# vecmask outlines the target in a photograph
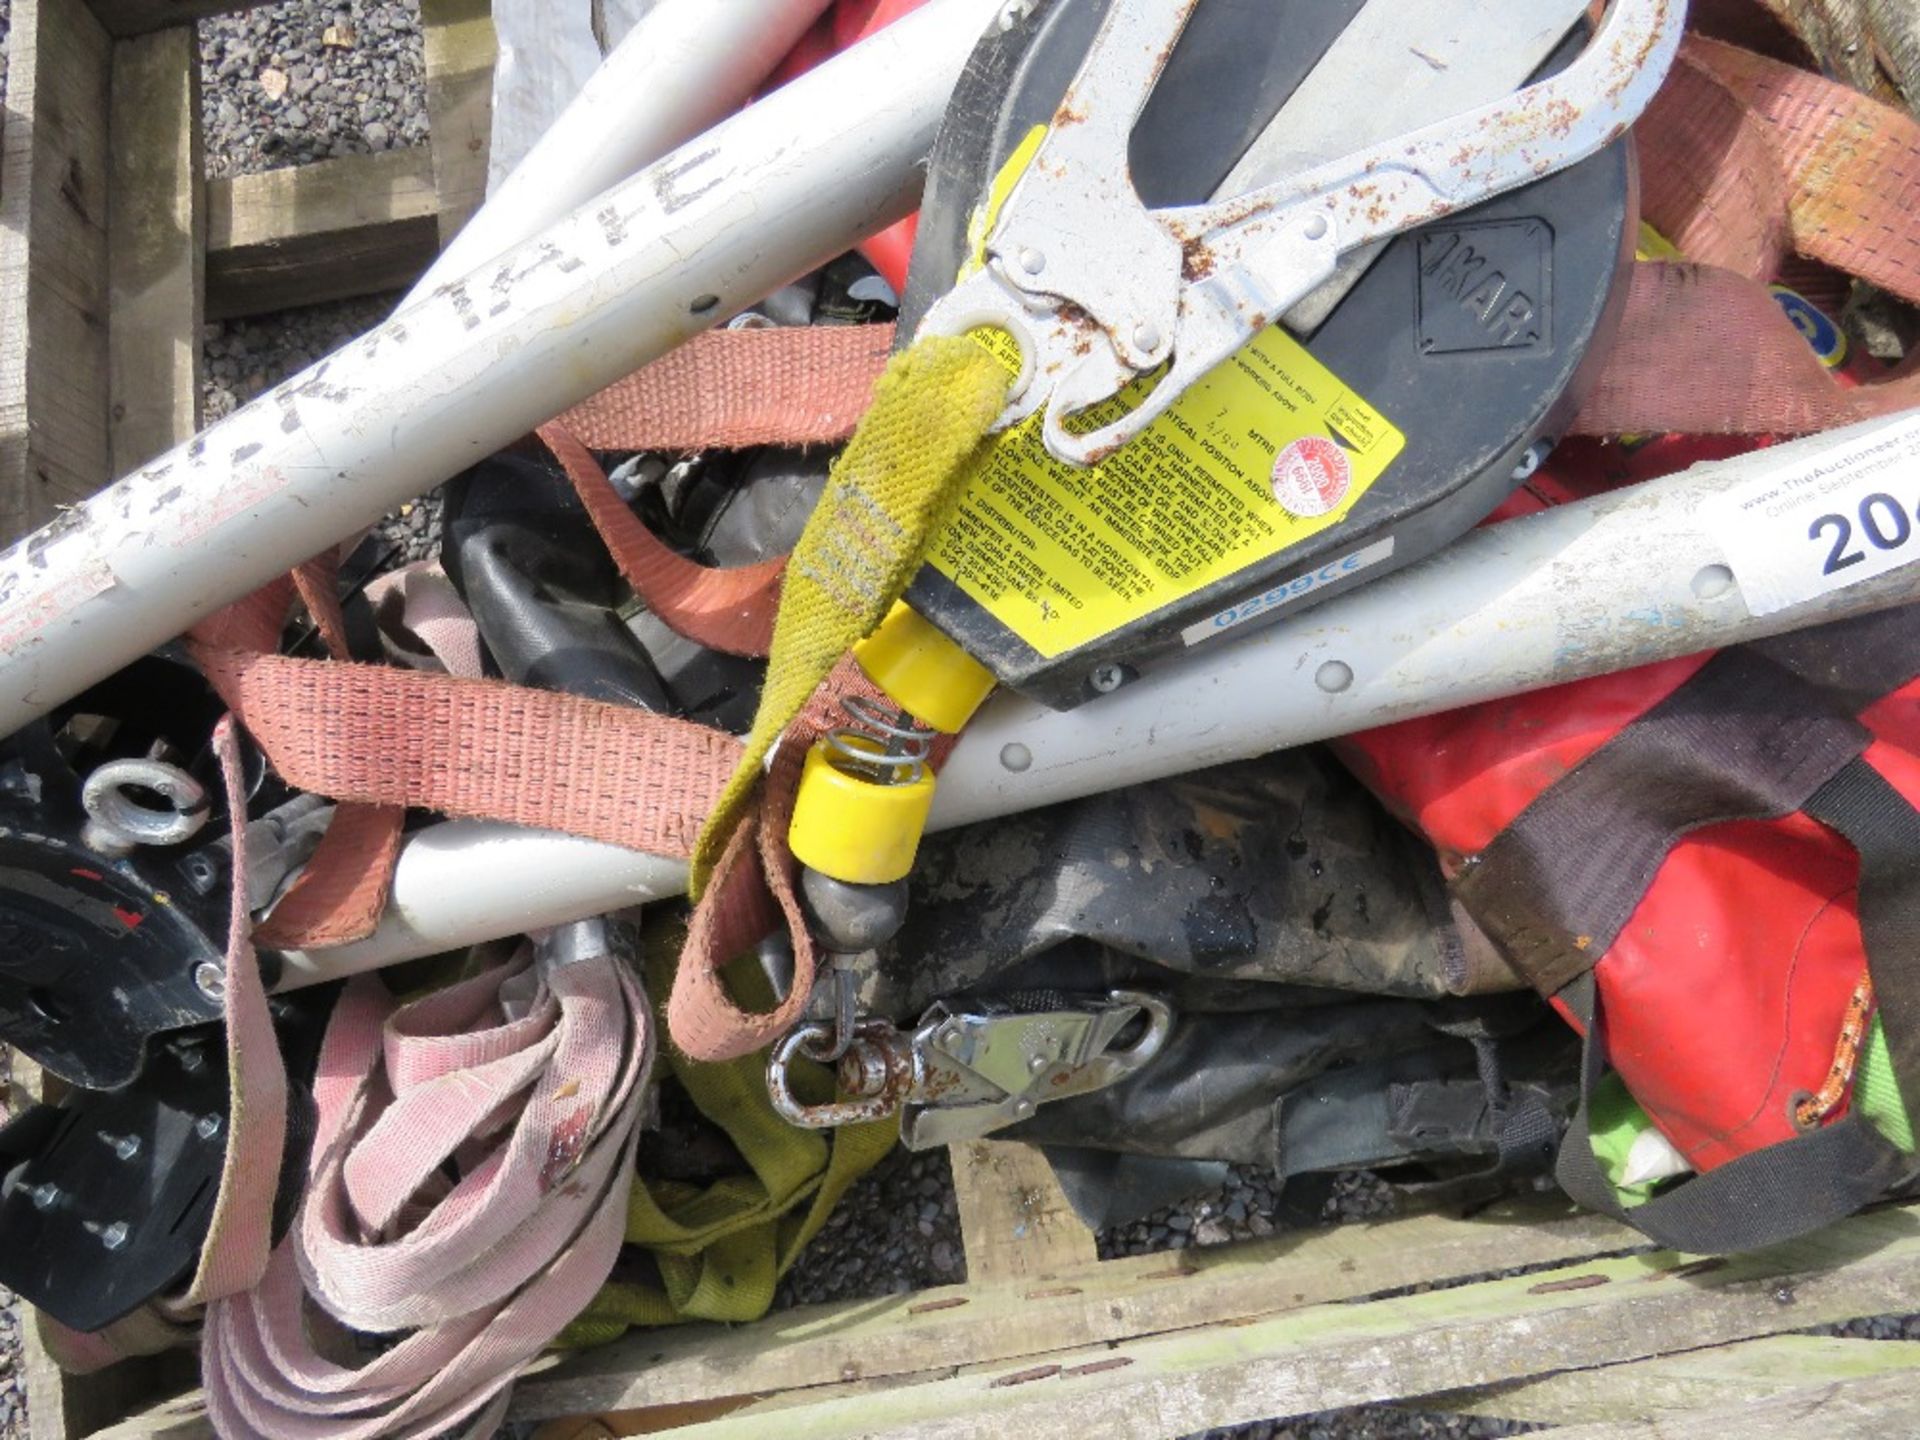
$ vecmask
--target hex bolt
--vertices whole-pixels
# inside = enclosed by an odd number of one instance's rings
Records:
[[[193,982],[206,998],[216,1001],[224,1001],[226,990],[226,976],[223,966],[211,961],[202,961],[195,966],[192,975]]]
[[[30,1197],[35,1209],[44,1212],[51,1209],[61,1200],[63,1192],[53,1182],[43,1182],[30,1192]]]
[[[104,1131],[97,1132],[100,1140],[112,1149],[116,1157],[124,1161],[133,1159],[139,1152],[141,1145],[139,1137],[132,1135],[114,1136]]]
[[[1037,276],[1043,272],[1047,263],[1045,254],[1036,248],[1030,246],[1022,249],[1019,253],[1018,259],[1021,269],[1030,276]]]
[[[1090,684],[1095,691],[1102,694],[1111,693],[1121,687],[1126,678],[1124,670],[1120,665],[1109,663],[1096,666],[1090,674]]]
[[[123,1221],[116,1221],[104,1228],[100,1233],[99,1237],[103,1247],[110,1251],[117,1250],[126,1244],[130,1234],[129,1226]]]
[[[210,1113],[199,1118],[195,1124],[195,1133],[201,1140],[210,1140],[220,1132],[223,1126],[223,1117],[217,1114]]]

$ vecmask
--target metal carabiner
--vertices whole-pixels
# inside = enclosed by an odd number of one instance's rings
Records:
[[[1041,143],[1007,195],[985,240],[985,263],[928,310],[920,334],[955,334],[983,326],[1005,330],[1020,348],[1021,372],[996,428],[1005,428],[1045,408],[1042,435],[1051,454],[1070,465],[1092,465],[1141,432],[1193,385],[1333,273],[1341,255],[1518,187],[1581,160],[1618,136],[1649,103],[1678,50],[1685,0],[1614,0],[1582,54],[1563,71],[1493,102],[1297,172],[1247,194],[1191,206],[1149,211],[1133,188],[1126,156],[1131,133],[1197,0],[1131,0],[1112,6]],[[1163,367],[1155,383],[1127,412],[1101,425],[1069,428],[1068,420]]]

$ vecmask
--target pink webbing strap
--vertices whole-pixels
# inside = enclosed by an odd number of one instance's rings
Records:
[[[231,901],[223,1004],[230,1099],[224,1158],[209,1229],[195,1273],[183,1292],[145,1306],[98,1333],[76,1332],[41,1314],[36,1320],[44,1341],[62,1369],[77,1374],[93,1372],[133,1355],[156,1353],[191,1338],[183,1323],[193,1308],[250,1290],[266,1272],[271,1246],[271,1219],[286,1136],[288,1096],[286,1077],[259,970],[245,900],[247,892],[246,799],[238,739],[230,715],[216,725],[212,746],[222,774],[228,813],[240,819],[232,826]]]
[[[625,504],[590,451],[559,421],[540,427],[536,434],[557,459],[624,578],[653,613],[678,634],[710,648],[741,656],[765,656],[769,651],[786,557],[734,569],[717,569],[693,562],[669,549]]]
[[[890,354],[895,329],[889,324],[720,330],[699,334],[657,361],[560,416],[557,423],[593,450],[639,449],[677,451],[773,444],[799,445],[845,441],[870,404],[874,385]]]
[[[605,951],[571,958],[548,951],[533,964],[507,964],[398,1009],[374,977],[351,981],[328,1027],[316,1087],[319,1121],[307,1199],[295,1231],[275,1254],[260,1286],[210,1308],[202,1360],[211,1416],[221,1434],[324,1440],[433,1436],[465,1423],[481,1434],[503,1411],[506,1386],[604,1284],[621,1247],[636,1135],[654,1045],[650,1009],[627,964]],[[363,1332],[412,1332],[360,1364],[346,1363],[335,1325]]]
[[[230,1097],[225,1154],[208,1238],[183,1303],[199,1305],[250,1289],[263,1275],[271,1247],[271,1214],[279,1180],[286,1132],[288,1099],[286,1076],[257,964],[246,900],[246,798],[238,740],[231,715],[218,723],[212,739],[224,780],[227,811],[231,818],[232,886],[223,1001]]]

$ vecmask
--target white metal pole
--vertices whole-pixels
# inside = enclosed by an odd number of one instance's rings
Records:
[[[1920,562],[1759,617],[1751,612],[1724,539],[1722,496],[1776,469],[1813,476],[1864,437],[1900,439],[1908,456],[1886,483],[1911,503],[1920,485],[1920,409],[1895,418],[1809,438],[1474,532],[1426,561],[1241,639],[1213,640],[1119,691],[1064,714],[1002,693],[971,723],[939,779],[930,827],[953,827],[1439,711],[1920,600]],[[392,913],[369,942],[294,959],[302,983],[679,893],[686,877],[679,863],[581,840],[498,826],[449,821],[410,840],[396,877]]]
[[[935,0],[705,134],[495,262],[401,310],[387,322],[0,554],[0,736],[10,732],[241,596],[705,328],[831,258],[912,209],[923,183],[920,171],[959,73],[1000,0]]]
[[[638,22],[415,286],[406,304],[479,268],[713,125],[745,103],[832,0],[661,0]]]

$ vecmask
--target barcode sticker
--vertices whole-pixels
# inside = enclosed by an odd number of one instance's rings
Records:
[[[1907,417],[1873,429],[1815,459],[1783,463],[1728,491],[1717,503],[1718,536],[1752,615],[1766,615],[1920,561],[1920,417]]]

